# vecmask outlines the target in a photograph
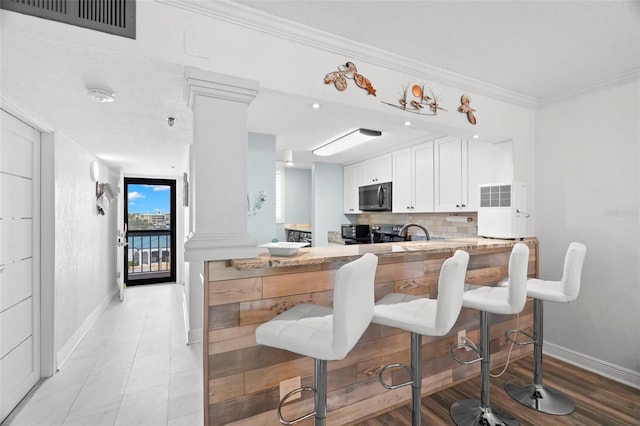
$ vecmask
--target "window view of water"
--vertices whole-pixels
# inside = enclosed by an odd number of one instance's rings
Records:
[[[168,276],[171,271],[171,231],[171,215],[172,189],[170,185],[157,184],[127,183],[127,278],[129,283],[142,279],[146,280]]]

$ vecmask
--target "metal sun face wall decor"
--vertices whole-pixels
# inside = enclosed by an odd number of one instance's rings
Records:
[[[438,110],[447,111],[446,109],[440,106],[442,99],[441,94],[437,95],[429,88],[430,96],[425,89],[425,85],[413,84],[407,84],[403,89],[402,96],[397,103],[382,101],[384,104],[412,113],[422,115],[438,115]],[[324,78],[324,83],[329,84],[333,83],[338,91],[345,91],[348,86],[348,79],[354,80],[357,86],[366,90],[368,94],[376,96],[376,90],[372,85],[369,79],[358,73],[356,65],[349,60],[345,65],[338,66],[338,71],[328,72]],[[470,107],[471,96],[465,94],[461,96],[461,104],[457,111],[466,114],[468,120],[472,125],[476,125],[477,121],[474,113],[476,110]]]

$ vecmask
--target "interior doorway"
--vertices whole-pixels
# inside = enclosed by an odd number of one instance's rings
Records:
[[[124,259],[125,282],[127,286],[143,284],[176,282],[176,180],[125,177],[124,182],[126,202],[124,206],[124,214],[127,244]]]

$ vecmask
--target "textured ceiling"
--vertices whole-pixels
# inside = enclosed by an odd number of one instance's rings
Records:
[[[541,100],[574,89],[582,89],[595,82],[638,68],[640,64],[640,1],[363,1],[307,1],[287,0],[252,1],[240,0],[236,2],[264,12],[404,56],[437,67],[515,91]]]
[[[625,73],[637,73],[640,68],[639,1],[366,1],[270,1],[235,1],[226,4],[248,10],[262,17],[273,15],[402,56],[544,101],[584,89]],[[2,97],[51,128],[64,133],[126,175],[153,176],[180,176],[187,166],[187,153],[192,131],[191,116],[182,97],[184,70],[183,65],[164,62],[139,54],[125,54],[118,47],[121,40],[103,36],[102,48],[89,47],[83,40],[71,41],[61,35],[61,26],[32,18],[37,24],[28,25],[10,12],[2,11],[0,80]],[[308,151],[318,143],[309,136],[347,125],[345,120],[384,123],[387,117],[363,113],[343,105],[328,105],[320,111],[309,111],[310,99],[287,97],[265,88],[251,105],[249,113],[249,130],[277,135],[278,153],[292,148],[300,158],[312,159]],[[102,84],[116,88],[116,103],[99,105],[86,97],[87,84]],[[398,128],[398,135],[405,141],[419,138],[416,129]],[[341,163],[351,161],[361,154],[354,150],[351,154],[324,160]],[[385,150],[384,136],[377,146],[368,145],[369,152]],[[168,127],[166,116],[177,116],[175,127]]]

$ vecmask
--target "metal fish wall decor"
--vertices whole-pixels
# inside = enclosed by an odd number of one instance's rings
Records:
[[[476,125],[477,120],[474,114],[476,110],[472,108],[469,105],[471,100],[469,95],[462,95],[461,100],[461,105],[458,109],[459,112],[468,114],[467,115],[468,120],[472,125]]]

